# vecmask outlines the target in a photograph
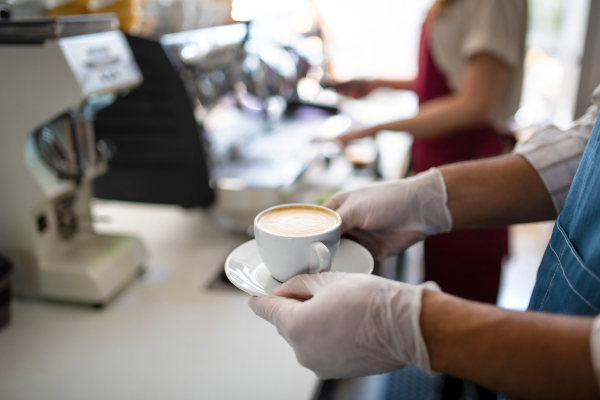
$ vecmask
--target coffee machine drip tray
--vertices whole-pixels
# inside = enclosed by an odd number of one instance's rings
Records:
[[[119,23],[115,14],[96,14],[98,15],[80,16],[29,18],[25,19],[13,18],[0,21],[0,44],[41,44],[46,40],[67,37],[110,31],[119,29]]]

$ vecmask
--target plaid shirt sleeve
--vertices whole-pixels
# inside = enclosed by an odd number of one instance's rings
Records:
[[[528,139],[518,143],[513,153],[522,155],[537,171],[551,196],[558,214],[562,210],[569,190],[598,114],[600,105],[600,85],[595,90],[592,99],[593,105],[589,107],[585,115],[579,119],[568,129],[564,131],[553,125],[543,127]]]

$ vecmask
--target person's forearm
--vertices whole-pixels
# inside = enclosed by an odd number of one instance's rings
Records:
[[[439,168],[443,176],[448,196],[447,204],[453,219],[453,229],[461,229],[480,228],[549,220],[556,218],[556,212],[551,197],[537,172],[523,157],[513,154],[480,160],[470,161],[446,165]]]
[[[486,113],[470,103],[462,100],[452,95],[442,97],[432,100],[420,106],[419,113],[415,117],[377,125],[367,128],[353,131],[342,136],[341,139],[345,142],[370,136],[374,136],[379,132],[385,130],[403,132],[407,132],[417,138],[429,138],[440,137],[450,135],[462,129],[468,129],[479,126],[483,126],[487,121]]]
[[[377,131],[383,130],[402,131],[408,132],[417,138],[430,138],[447,136],[462,130],[477,128],[489,123],[489,116],[487,111],[467,99],[463,99],[453,95],[447,95],[429,101],[421,105],[419,112],[414,118],[395,121],[379,125],[373,129]]]
[[[375,80],[377,87],[385,87],[394,89],[399,90],[413,90],[414,80],[391,80],[377,79]]]
[[[512,312],[488,305],[467,301],[445,294],[425,290],[423,294],[420,324],[430,357],[432,370],[473,381],[483,386],[515,398],[532,399],[596,399],[600,397],[593,369],[590,352],[590,335],[593,319],[530,312],[524,313]]]

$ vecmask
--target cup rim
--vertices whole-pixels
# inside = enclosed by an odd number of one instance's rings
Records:
[[[320,235],[329,233],[334,231],[340,228],[342,223],[342,218],[336,211],[324,206],[306,203],[291,203],[287,204],[282,204],[270,207],[264,210],[257,214],[254,220],[254,226],[255,230],[258,229],[262,232],[271,235],[286,238],[307,238]],[[295,206],[322,209],[332,213],[337,216],[337,223],[331,228],[325,231],[321,232],[311,235],[303,236],[299,236],[283,235],[267,231],[259,226],[258,221],[262,215],[275,209],[287,207],[293,207]]]

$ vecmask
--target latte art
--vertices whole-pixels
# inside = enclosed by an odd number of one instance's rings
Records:
[[[334,228],[338,222],[338,218],[334,213],[319,209],[295,206],[288,208],[279,208],[267,213],[262,216],[258,222],[259,226],[266,231],[275,234],[287,236],[308,236],[322,233]]]

